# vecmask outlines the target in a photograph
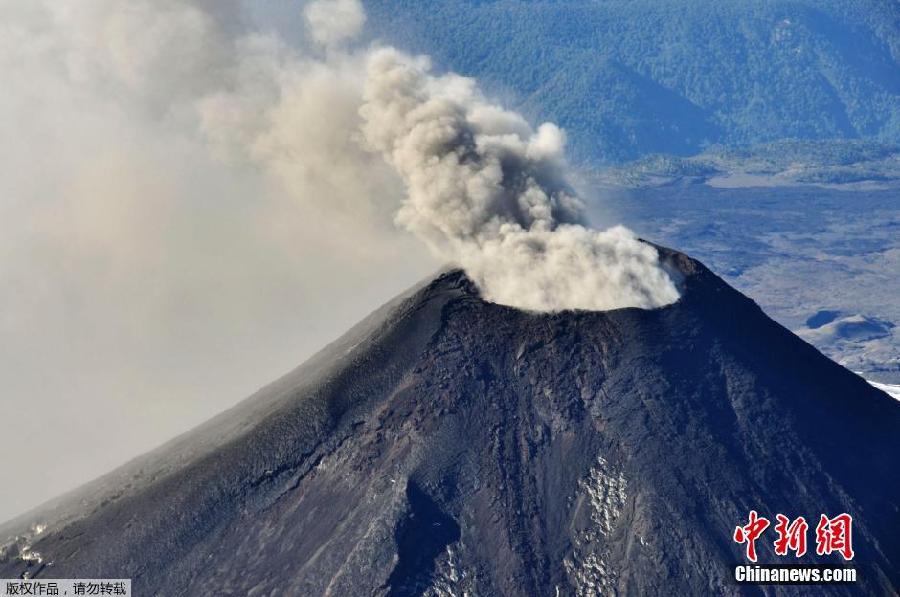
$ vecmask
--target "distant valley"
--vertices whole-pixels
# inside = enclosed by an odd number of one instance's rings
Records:
[[[639,188],[594,187],[593,215],[597,225],[620,220],[647,238],[698,256],[727,281],[757,301],[768,314],[837,361],[868,379],[885,383],[900,384],[900,304],[897,299],[900,267],[900,213],[897,190],[845,190],[811,185],[768,187],[718,188],[705,184],[675,184],[667,186]]]

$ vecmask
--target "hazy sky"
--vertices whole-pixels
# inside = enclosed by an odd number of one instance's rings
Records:
[[[275,39],[255,36],[235,3],[207,2],[216,12],[204,12],[204,4],[167,0],[81,0],[77,2],[2,0],[0,10],[0,240],[0,421],[7,457],[0,462],[0,522],[101,473],[199,423],[286,372],[381,303],[439,266],[420,245],[392,225],[391,213],[376,204],[399,200],[400,189],[375,156],[362,156],[351,139],[329,135],[330,118],[343,118],[340,79],[295,57]],[[300,32],[291,44],[305,44]]]

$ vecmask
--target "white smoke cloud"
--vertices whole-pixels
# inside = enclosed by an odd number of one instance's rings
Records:
[[[0,478],[15,479],[15,490],[0,491],[0,521],[106,471],[219,412],[301,362],[377,306],[439,266],[411,235],[398,233],[391,216],[403,186],[381,157],[365,150],[352,138],[360,126],[362,57],[310,55],[250,26],[236,3],[171,0],[37,0],[0,2],[0,230],[0,421],[7,423],[2,433],[8,456],[0,465]]]
[[[678,296],[656,262],[656,253],[621,228],[599,233],[585,227],[579,204],[566,184],[561,131],[549,124],[535,131],[520,117],[487,102],[470,79],[430,75],[427,62],[389,49],[346,49],[366,19],[355,0],[318,0],[304,9],[313,43],[292,45],[253,26],[240,0],[107,0],[0,2],[0,200],[0,420],[40,422],[6,427],[5,444],[28,452],[28,458],[6,458],[0,468],[2,478],[15,478],[22,491],[0,492],[0,520],[89,478],[207,418],[296,364],[398,291],[438,267],[408,231],[425,240],[440,258],[463,265],[489,300],[536,310],[660,305]]]
[[[408,195],[397,216],[397,221],[426,241],[438,254],[461,265],[490,301],[539,312],[575,309],[605,310],[624,307],[654,308],[674,302],[679,296],[674,283],[660,265],[656,251],[620,226],[602,232],[585,227],[581,206],[567,186],[563,154],[564,134],[552,124],[544,124],[535,133],[522,118],[487,102],[472,80],[452,75],[432,77],[427,59],[413,59],[391,48],[374,50],[369,58],[363,107],[366,140],[394,166],[407,185]]]
[[[304,12],[313,38],[319,43],[328,47],[334,46],[357,36],[361,32],[366,20],[364,8],[359,0],[315,0],[307,4]]]

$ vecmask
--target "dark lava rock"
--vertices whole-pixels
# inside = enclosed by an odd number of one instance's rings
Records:
[[[460,595],[893,594],[900,581],[900,474],[898,464],[900,404],[825,357],[767,317],[757,306],[692,259],[663,249],[664,260],[683,275],[683,299],[663,309],[533,314],[485,302],[461,271],[448,272],[393,301],[295,371],[210,422],[90,484],[0,528],[0,577],[133,578],[136,595]],[[852,513],[858,583],[849,586],[740,586],[731,582],[733,566],[744,561],[744,550],[731,536],[752,509],[773,520],[777,512],[809,519],[811,552],[799,562],[842,564],[839,556],[815,557],[814,528],[820,514]],[[757,544],[760,563],[794,563],[774,555],[772,528]]]

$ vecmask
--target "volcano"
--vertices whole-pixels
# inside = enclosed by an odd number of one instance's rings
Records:
[[[811,587],[738,585],[732,580],[734,566],[745,562],[745,548],[731,537],[753,509],[774,521],[776,513],[807,518],[812,533],[820,514],[851,513],[857,583],[813,586],[814,594],[893,594],[900,581],[900,404],[824,356],[766,316],[760,308],[693,259],[662,248],[659,257],[680,280],[682,299],[662,309],[536,314],[485,302],[462,271],[446,271],[384,306],[296,370],[211,421],[115,471],[0,528],[0,578],[133,578],[135,595],[423,595],[802,594]],[[846,564],[838,554],[815,556],[815,542],[804,558],[776,556],[771,533],[756,542],[759,563]]]

